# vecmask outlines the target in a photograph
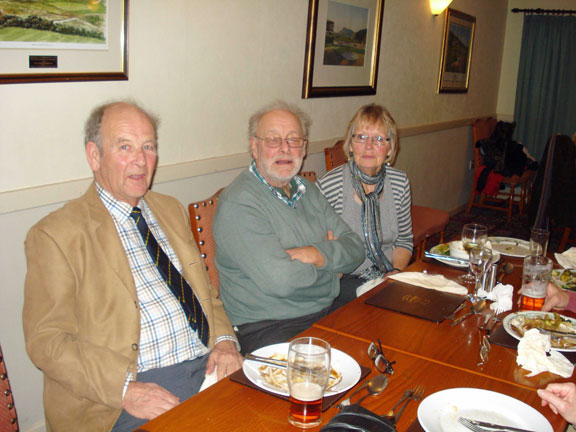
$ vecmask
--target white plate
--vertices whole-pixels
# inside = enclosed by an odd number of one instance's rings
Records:
[[[517,334],[511,327],[510,322],[513,318],[519,315],[523,315],[540,316],[545,315],[549,316],[554,314],[553,313],[536,311],[522,311],[520,312],[512,313],[506,316],[503,321],[503,325],[506,332],[516,339],[520,341],[522,337]],[[557,348],[553,347],[551,348],[557,351],[570,352],[576,352],[576,347],[570,348]],[[576,326],[576,320],[566,316],[560,315],[564,319],[571,322]]]
[[[457,262],[450,260],[448,255],[446,260],[440,257],[434,257],[434,259],[451,266],[459,268],[467,268],[468,266],[467,259],[463,258],[457,258],[467,263],[465,264],[461,264]],[[494,250],[493,251],[492,263],[498,262],[502,256],[498,251]],[[431,247],[430,252],[434,254],[442,254],[441,250],[438,248],[443,245],[441,244]]]
[[[325,396],[329,396],[340,393],[349,389],[355,385],[359,380],[361,375],[361,370],[359,364],[349,355],[337,349],[331,348],[331,367],[342,374],[342,380],[335,386],[325,392]],[[261,376],[259,370],[262,364],[251,361],[244,361],[243,366],[243,370],[248,379],[254,384],[261,388],[279,395],[289,396],[288,392],[268,384]],[[275,353],[287,355],[289,343],[282,343],[263,347],[254,351],[252,354],[263,357],[270,357]]]
[[[529,255],[530,249],[530,243],[527,241],[519,239],[506,237],[489,237],[488,239],[491,243],[493,249],[499,251],[502,255],[514,257],[518,257],[522,258]]]
[[[472,419],[521,428],[541,432],[553,432],[553,428],[546,418],[538,411],[525,403],[506,395],[488,390],[472,388],[453,388],[434,393],[423,400],[418,407],[418,419],[425,432],[471,432],[457,421],[460,416]]]

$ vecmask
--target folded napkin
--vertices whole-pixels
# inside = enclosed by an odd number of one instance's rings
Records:
[[[506,312],[512,309],[513,286],[509,284],[504,285],[499,283],[493,288],[491,292],[487,292],[481,288],[478,291],[478,296],[493,301],[493,302],[490,306],[490,308],[498,313]]]
[[[551,372],[565,378],[569,378],[573,374],[574,367],[570,361],[563,355],[557,351],[551,350],[550,335],[542,334],[536,329],[530,329],[525,333],[518,346],[517,364],[523,368],[531,372],[528,377],[534,376],[546,371]]]
[[[566,251],[561,254],[555,253],[555,257],[558,263],[565,269],[576,269],[576,247],[572,247]]]
[[[207,374],[205,375],[205,379],[203,382],[199,391],[200,392],[206,389],[214,384],[218,381],[217,378],[217,368],[216,366],[214,370],[211,374]]]
[[[388,278],[430,289],[461,295],[465,295],[469,292],[465,287],[453,281],[446,278],[442,275],[433,275],[425,273],[415,272],[403,272],[392,275]]]

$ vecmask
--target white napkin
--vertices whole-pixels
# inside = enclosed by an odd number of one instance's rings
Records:
[[[566,251],[561,254],[555,253],[555,257],[558,263],[565,269],[576,269],[576,247],[572,247]]]
[[[217,378],[217,368],[216,366],[214,370],[211,374],[207,374],[206,373],[205,378],[199,391],[200,392],[206,389],[214,384],[218,381]]]
[[[434,275],[418,272],[400,272],[389,277],[389,278],[403,282],[431,289],[461,295],[465,295],[469,292],[466,288],[459,284],[446,278],[442,275]]]
[[[381,277],[371,280],[367,281],[358,287],[357,286],[356,295],[358,297],[367,292],[371,290],[385,280],[385,277]]]
[[[570,361],[563,355],[557,351],[551,350],[550,335],[542,334],[536,329],[530,329],[525,333],[518,346],[517,364],[523,368],[531,372],[528,377],[534,376],[540,373],[548,371],[558,375],[564,378],[569,378],[573,374],[574,367]]]
[[[512,309],[513,286],[509,284],[504,285],[499,283],[493,288],[491,292],[487,292],[481,288],[478,291],[478,296],[493,301],[493,302],[490,306],[490,308],[498,313],[506,312]]]

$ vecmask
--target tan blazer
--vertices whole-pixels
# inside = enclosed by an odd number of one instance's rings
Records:
[[[44,404],[48,430],[63,431],[110,431],[121,412],[122,392],[127,372],[136,373],[140,332],[139,302],[129,263],[112,219],[101,201],[93,184],[85,194],[44,218],[29,231],[25,244],[28,270],[26,278],[23,319],[27,350],[32,361],[44,374]],[[218,336],[234,334],[221,302],[216,296],[216,290],[210,285],[203,261],[196,247],[185,210],[176,199],[149,191],[144,198],[160,224],[183,267],[183,274],[193,288],[202,305],[210,326],[210,346]]]

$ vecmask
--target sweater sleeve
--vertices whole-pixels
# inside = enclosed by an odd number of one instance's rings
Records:
[[[399,235],[395,242],[395,247],[400,247],[412,252],[413,248],[413,238],[411,212],[411,193],[409,181],[405,173],[396,170],[396,174],[392,180],[392,184],[398,220],[399,230]]]

